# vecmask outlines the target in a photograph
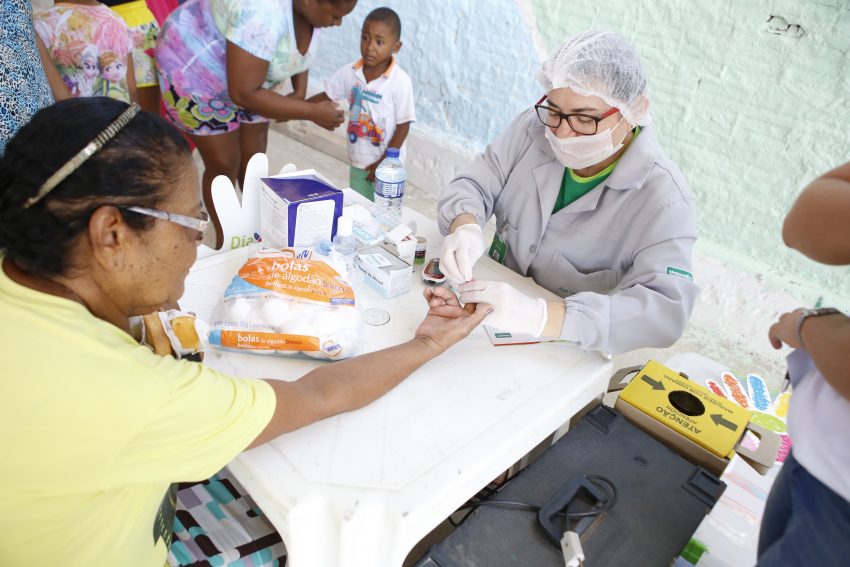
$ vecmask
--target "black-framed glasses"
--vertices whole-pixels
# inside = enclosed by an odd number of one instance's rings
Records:
[[[203,240],[209,225],[208,215],[204,212],[200,213],[201,217],[197,218],[179,214],[149,208],[133,206],[120,206],[119,208],[147,216],[170,222],[198,232],[195,239],[199,242]]]
[[[583,135],[593,135],[597,133],[599,122],[620,111],[617,107],[612,108],[599,117],[581,113],[562,113],[559,109],[542,104],[547,97],[544,95],[534,106],[538,117],[541,123],[551,128],[557,129],[565,119],[571,128],[576,134]]]

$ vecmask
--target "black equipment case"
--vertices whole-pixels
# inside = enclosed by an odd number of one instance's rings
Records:
[[[561,439],[481,506],[477,507],[456,530],[417,563],[417,567],[564,567],[564,557],[554,538],[560,539],[564,529],[563,509],[569,501],[570,526],[579,536],[587,567],[668,567],[687,543],[702,520],[725,489],[725,484],[712,474],[684,459],[627,421],[617,411],[599,404]],[[541,508],[541,512],[497,505],[493,501],[523,502]]]

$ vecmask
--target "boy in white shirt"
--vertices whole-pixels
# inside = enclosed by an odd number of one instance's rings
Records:
[[[415,116],[411,78],[398,65],[393,55],[403,46],[400,40],[401,22],[395,11],[385,7],[372,10],[364,20],[361,36],[361,59],[336,71],[324,84],[325,91],[310,98],[310,102],[347,99],[351,108],[346,136],[350,163],[350,184],[353,189],[372,200],[376,168],[384,158],[388,147],[400,148],[402,161],[406,155],[403,145]]]

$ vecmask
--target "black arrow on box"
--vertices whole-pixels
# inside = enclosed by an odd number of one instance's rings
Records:
[[[652,388],[654,390],[665,390],[663,382],[654,380],[647,375],[643,375],[641,378],[644,382],[648,383]]]
[[[734,423],[725,419],[721,414],[711,414],[712,421],[717,425],[725,427],[733,431],[737,430],[737,425]]]

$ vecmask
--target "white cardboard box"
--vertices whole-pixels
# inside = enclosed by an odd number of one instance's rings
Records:
[[[261,235],[265,245],[281,248],[292,247],[310,247],[324,239],[332,239],[336,231],[337,220],[342,211],[343,192],[319,176],[308,172],[296,172],[288,175],[263,178],[260,199]]]
[[[358,251],[355,260],[356,266],[362,271],[364,281],[370,287],[385,297],[390,298],[408,292],[411,288],[411,283],[413,270],[411,264],[397,257],[381,246],[372,246]]]

